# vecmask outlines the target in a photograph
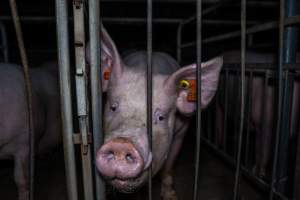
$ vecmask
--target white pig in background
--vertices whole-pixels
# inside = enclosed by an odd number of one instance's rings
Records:
[[[26,94],[24,77],[20,66],[6,63],[0,63],[0,145],[0,159],[14,159],[14,179],[17,186],[19,200],[29,200],[29,179],[28,175],[29,151],[28,115]],[[36,154],[42,155],[48,152],[52,149],[58,146],[61,140],[60,98],[58,80],[58,66],[54,63],[48,63],[39,68],[30,69],[30,76],[32,83],[32,98],[33,120],[35,139]]]
[[[196,109],[196,103],[194,99],[195,92],[191,94],[191,88],[195,89],[195,85],[196,64],[194,64],[181,68],[175,60],[167,54],[154,52],[153,55],[153,104],[152,141],[148,140],[146,122],[146,77],[147,59],[146,52],[136,52],[129,55],[122,60],[114,43],[102,25],[101,32],[101,62],[103,77],[102,88],[104,92],[107,92],[107,100],[104,111],[104,126],[105,140],[103,145],[98,149],[96,159],[96,165],[98,170],[107,181],[119,191],[127,193],[133,192],[147,182],[147,169],[152,166],[153,176],[163,167],[163,175],[161,196],[166,200],[168,199],[172,200],[177,199],[176,194],[172,187],[172,179],[171,170],[175,159],[180,149],[186,131],[189,125],[189,115],[193,114]],[[222,58],[218,57],[201,64],[202,72],[201,105],[204,109],[213,98],[217,89],[220,71],[222,66]],[[150,153],[150,142],[153,144],[153,151]],[[89,57],[89,50],[87,54]]]

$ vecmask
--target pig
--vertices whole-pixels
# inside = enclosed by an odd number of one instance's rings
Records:
[[[0,103],[1,107],[0,112],[1,119],[0,132],[0,159],[14,159],[14,179],[17,186],[19,200],[29,200],[29,179],[28,175],[29,167],[29,146],[28,117],[27,102],[24,78],[21,66],[5,63],[0,63],[0,95],[1,93]],[[30,74],[32,82],[32,98],[33,120],[33,126],[35,137],[35,143],[36,153],[40,155],[45,153],[60,143],[61,139],[59,95],[57,67],[51,63],[42,68],[30,69]]]
[[[173,182],[171,172],[172,166],[179,151],[186,131],[188,127],[190,120],[189,116],[195,112],[196,108],[196,104],[187,100],[188,90],[184,89],[178,87],[180,80],[187,79],[195,79],[196,69],[196,63],[180,68],[179,64],[169,55],[161,52],[153,52],[153,103],[152,140],[148,141],[146,122],[146,81],[147,53],[142,51],[134,52],[122,59],[121,58],[113,41],[102,25],[101,28],[101,55],[102,77],[102,90],[107,93],[107,101],[104,107],[104,143],[97,151],[95,161],[96,166],[101,175],[114,187],[121,192],[130,193],[135,191],[147,182],[148,173],[147,169],[152,167],[153,177],[162,168],[162,185],[161,194],[163,199],[167,200],[172,200],[177,199],[176,194],[172,186]],[[213,98],[217,88],[222,62],[222,57],[217,57],[201,64],[202,70],[201,107],[205,108]],[[151,141],[154,147],[151,153],[150,147]],[[89,48],[87,48],[87,55],[89,55]]]
[[[268,84],[266,92],[266,99],[264,99],[264,77],[261,75],[254,74],[251,84],[248,78],[246,81],[252,86],[252,92],[251,96],[245,98],[250,98],[252,105],[249,116],[250,116],[250,124],[251,132],[255,132],[255,165],[253,168],[253,173],[262,178],[265,179],[270,176],[270,167],[272,156],[271,157],[275,136],[276,113],[277,105],[276,101],[277,97],[276,93],[277,87],[273,84]],[[300,112],[299,97],[300,99],[300,84],[299,79],[295,79],[293,83],[294,85],[292,101],[290,128],[290,137],[295,139],[299,132]],[[246,58],[246,63],[250,64],[257,63],[263,64],[264,63],[268,63],[275,64],[277,61],[277,56],[273,54],[265,54],[247,51]],[[223,130],[224,124],[224,106],[221,102],[217,103],[216,122],[216,130],[217,144],[221,145],[224,144]],[[234,101],[239,88],[234,86],[238,84],[236,79],[231,75],[229,75],[228,84],[228,94],[229,102]],[[223,54],[224,63],[240,63],[240,51],[231,51]],[[233,120],[233,113],[229,112],[228,117],[229,120]],[[298,53],[296,62],[299,63],[300,54]],[[228,110],[234,110],[231,104]],[[267,103],[264,105],[263,100]]]

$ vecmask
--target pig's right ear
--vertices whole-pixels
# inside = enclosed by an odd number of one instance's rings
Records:
[[[165,82],[165,90],[168,95],[173,95],[177,94],[177,98],[176,103],[177,109],[182,113],[188,115],[193,113],[196,109],[196,64],[193,64],[182,68],[173,73]],[[223,57],[217,57],[201,64],[202,73],[201,74],[201,108],[205,108],[209,103],[212,99],[216,92],[218,84],[219,76],[223,62]]]
[[[100,42],[101,54],[101,62],[102,84],[102,91],[106,93],[108,86],[109,82],[113,80],[116,81],[119,79],[122,73],[123,64],[117,49],[113,41],[105,29],[103,25],[101,25],[100,34],[101,44]],[[88,42],[86,49],[86,59],[89,64],[90,62],[90,45]]]

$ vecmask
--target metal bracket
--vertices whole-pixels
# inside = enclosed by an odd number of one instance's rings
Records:
[[[76,9],[81,9],[81,8],[83,4],[83,0],[74,0],[73,3]]]
[[[73,136],[73,143],[76,144],[83,144],[82,137],[81,138],[81,133],[74,133]],[[88,137],[88,143],[91,144],[92,144],[92,137],[91,133],[89,133],[87,139]]]

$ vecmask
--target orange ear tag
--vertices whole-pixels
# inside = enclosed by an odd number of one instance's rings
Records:
[[[187,100],[187,101],[191,102],[195,102],[197,97],[196,96],[196,80],[194,79],[184,79],[180,81],[179,86],[180,89],[186,90],[188,91]]]
[[[105,70],[103,74],[104,80],[109,80],[111,72],[111,66],[109,67]]]

